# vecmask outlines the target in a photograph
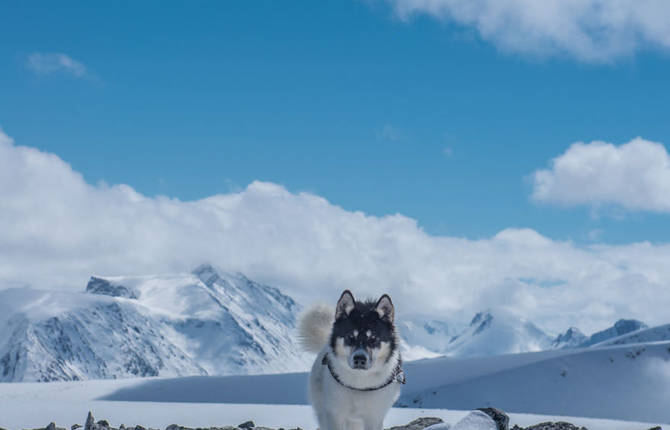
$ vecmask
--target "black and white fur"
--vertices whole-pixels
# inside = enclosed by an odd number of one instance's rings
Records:
[[[321,306],[311,308],[302,317],[299,325],[303,346],[309,351],[318,353],[310,374],[309,395],[319,423],[320,430],[382,430],[384,417],[400,394],[400,382],[404,382],[400,369],[401,361],[398,349],[398,340],[394,324],[394,307],[389,296],[384,294],[378,301],[356,301],[349,290],[343,292],[333,313],[332,308]]]

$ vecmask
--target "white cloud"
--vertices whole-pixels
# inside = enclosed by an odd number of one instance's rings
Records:
[[[495,306],[507,307],[555,331],[574,324],[587,331],[605,327],[621,316],[640,318],[652,324],[666,322],[670,300],[670,246],[643,243],[620,246],[597,245],[581,247],[568,242],[557,242],[529,229],[507,229],[484,241],[427,235],[414,220],[401,215],[378,217],[347,211],[312,193],[291,193],[278,184],[254,182],[241,191],[215,195],[195,202],[141,195],[126,185],[92,185],[56,155],[13,144],[8,137],[0,132],[0,285],[13,286],[25,283],[38,287],[83,289],[90,274],[127,275],[189,270],[205,260],[281,287],[300,300],[336,300],[342,288],[349,288],[361,296],[373,296],[390,291],[400,313],[422,313],[451,318],[469,318],[477,310]]]
[[[427,14],[447,22],[452,22],[462,26],[474,28],[482,39],[493,43],[503,50],[541,56],[566,54],[583,61],[594,62],[609,61],[618,57],[631,55],[641,49],[657,49],[668,50],[670,46],[670,3],[665,0],[448,0],[387,0],[402,19],[407,19],[416,14]]]
[[[84,77],[87,73],[86,67],[80,62],[73,59],[68,55],[61,53],[33,53],[28,56],[27,61],[27,67],[31,70],[38,74],[45,75],[57,73],[67,74],[79,78]]]
[[[602,205],[616,205],[629,210],[641,210],[670,213],[670,156],[662,144],[637,138],[625,144],[618,146],[608,143],[596,141],[587,144],[579,142],[570,146],[566,152],[552,160],[550,168],[536,171],[533,175],[533,197],[536,201],[569,206],[580,205],[589,205],[596,208]]]

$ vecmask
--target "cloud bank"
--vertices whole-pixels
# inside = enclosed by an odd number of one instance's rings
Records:
[[[42,75],[46,75],[58,73],[69,75],[78,78],[84,77],[87,73],[86,67],[80,62],[73,59],[68,55],[61,53],[33,53],[28,56],[26,65],[29,69],[38,74]]]
[[[638,138],[619,146],[608,143],[597,141],[588,144],[580,142],[574,144],[564,153],[552,160],[550,168],[536,171],[533,175],[533,191],[532,198],[540,202],[551,203],[568,206],[585,205],[596,207],[602,205],[617,205],[629,210],[640,210],[670,213],[670,155],[662,144]]]
[[[415,15],[426,14],[444,21],[474,29],[483,40],[490,42],[505,51],[539,56],[558,55],[568,55],[585,62],[604,62],[625,56],[629,56],[640,50],[651,49],[669,50],[670,46],[670,3],[664,0],[446,0],[387,0],[401,19],[408,19]]]
[[[274,183],[254,182],[239,192],[215,195],[198,201],[183,201],[166,197],[146,197],[126,185],[90,184],[57,155],[14,144],[8,136],[0,132],[0,286],[29,284],[35,287],[83,290],[89,275],[135,275],[189,270],[201,262],[212,262],[230,270],[238,270],[255,279],[278,285],[301,301],[335,301],[343,288],[349,288],[361,296],[374,296],[384,292],[391,293],[400,313],[423,313],[448,319],[471,317],[474,312],[492,306],[502,306],[538,322],[544,328],[556,331],[575,324],[588,331],[609,325],[620,316],[640,318],[652,324],[666,322],[670,300],[670,246],[645,243],[616,246],[597,245],[582,247],[569,242],[556,242],[530,229],[507,229],[484,241],[427,235],[413,219],[400,215],[376,217],[343,209],[312,193],[294,193]]]

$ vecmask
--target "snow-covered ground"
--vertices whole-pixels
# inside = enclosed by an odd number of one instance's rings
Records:
[[[654,425],[670,423],[670,342],[549,351],[489,357],[427,359],[406,364],[407,383],[400,401],[411,408],[394,409],[386,425],[405,423],[417,416],[439,416],[449,422],[455,422],[469,410],[479,407],[496,406],[511,413],[513,423],[528,425],[551,419],[568,421],[585,426],[591,430],[646,429]],[[172,423],[194,426],[218,426],[252,419],[261,425],[288,428],[298,426],[308,429],[316,427],[307,404],[305,373],[234,376],[201,376],[174,378],[152,378],[43,383],[0,383],[0,426],[12,428],[43,426],[52,420],[66,424],[83,421],[88,410],[115,423],[163,426]],[[613,423],[601,419],[618,419],[638,422]],[[412,407],[435,408],[440,410],[423,411]],[[526,413],[542,415],[529,417]],[[595,418],[571,418],[575,416]]]
[[[116,402],[112,401],[72,401],[54,400],[50,401],[20,400],[7,400],[3,398],[0,402],[0,426],[12,430],[43,427],[53,421],[62,426],[78,423],[83,425],[88,411],[92,411],[96,419],[106,419],[113,425],[117,426],[121,424],[164,428],[171,424],[178,424],[193,427],[207,427],[233,425],[252,419],[256,425],[277,428],[291,428],[300,427],[307,430],[316,429],[317,425],[310,406],[302,405],[225,404],[199,403]],[[510,414],[510,425],[528,426],[546,421],[568,421],[592,430],[645,430],[659,423],[632,422],[559,416],[546,416],[527,414]],[[429,416],[442,418],[445,422],[454,423],[463,418],[469,411],[404,408],[392,408],[385,421],[385,427],[404,424],[416,418]]]

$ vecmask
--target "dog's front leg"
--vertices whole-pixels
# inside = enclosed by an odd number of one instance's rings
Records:
[[[366,417],[364,420],[364,430],[383,430],[383,417],[379,418],[380,417]]]
[[[339,414],[331,412],[325,412],[319,421],[322,426],[319,430],[349,430],[345,428],[346,419]]]

